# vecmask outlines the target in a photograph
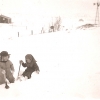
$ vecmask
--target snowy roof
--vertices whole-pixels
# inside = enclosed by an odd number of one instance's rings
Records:
[[[11,18],[4,15],[0,15],[0,17],[5,17],[3,18],[11,19]]]

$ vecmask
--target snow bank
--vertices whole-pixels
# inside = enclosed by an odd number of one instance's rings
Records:
[[[20,82],[17,82],[13,84],[9,84],[10,88],[9,90],[4,89],[4,85],[0,85],[0,99],[4,99],[5,100],[10,99],[14,99],[18,100],[23,99],[33,99],[38,100],[42,99],[47,100],[45,99],[53,100],[57,99],[58,100],[66,99],[71,100],[79,99],[80,100],[89,100],[100,99],[100,93],[99,95],[100,88],[99,83],[100,85],[100,66],[99,68],[100,63],[99,58],[100,60],[100,36],[99,31],[100,31],[99,27],[94,29],[88,30],[73,30],[69,33],[66,31],[61,32],[49,33],[31,36],[17,38],[13,40],[9,40],[1,41],[1,46],[0,51],[5,50],[7,50],[11,55],[10,59],[13,63],[15,67],[16,71],[14,75],[17,77],[17,74],[19,65],[19,61],[21,58],[24,62],[24,56],[28,53],[34,54],[33,55],[37,61],[40,68],[40,74],[38,75],[34,72],[31,80],[24,81]],[[21,67],[21,72],[25,69]]]

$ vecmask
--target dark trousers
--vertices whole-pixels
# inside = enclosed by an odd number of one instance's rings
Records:
[[[15,79],[11,73],[10,75],[6,75],[6,77],[10,83],[14,83]]]
[[[27,78],[30,79],[32,74],[35,70],[27,68],[23,73],[22,75],[25,77],[25,76],[29,77]]]

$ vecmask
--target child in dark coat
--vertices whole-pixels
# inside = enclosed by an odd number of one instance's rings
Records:
[[[20,61],[20,65],[21,63],[23,67],[26,67],[25,71],[23,72],[22,76],[27,78],[30,79],[33,72],[36,71],[39,75],[39,71],[40,71],[38,66],[36,62],[37,62],[31,54],[27,54],[25,57],[26,63],[24,63],[21,59]]]

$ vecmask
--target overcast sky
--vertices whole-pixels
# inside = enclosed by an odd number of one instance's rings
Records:
[[[94,16],[95,12],[96,14],[96,4],[94,7],[93,3],[97,2],[97,0],[0,0],[0,12],[1,14],[6,13],[28,13],[33,14],[33,13],[38,15],[39,14],[49,14],[54,15],[52,14],[58,15],[62,15],[66,16],[71,15],[71,16],[78,15],[84,15],[82,16],[87,15],[95,17]]]

